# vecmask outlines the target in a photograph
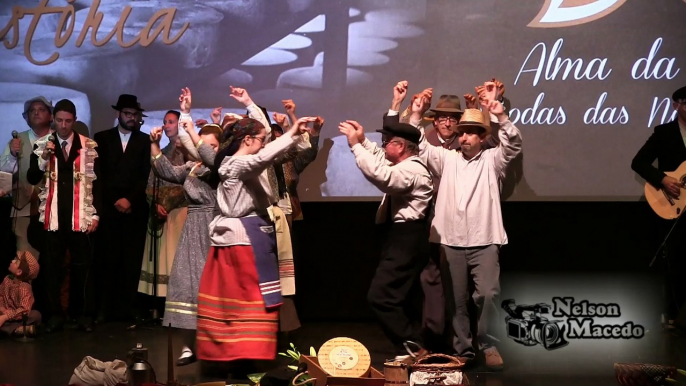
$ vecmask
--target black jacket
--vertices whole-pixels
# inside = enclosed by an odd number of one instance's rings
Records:
[[[148,207],[146,199],[146,188],[151,167],[150,150],[150,140],[148,135],[139,131],[132,131],[125,151],[123,151],[119,131],[116,127],[96,134],[94,138],[98,145],[98,151],[100,162],[102,187],[103,191],[103,205],[105,213],[116,210],[113,205],[121,198],[125,198],[131,203],[132,215],[148,216]]]
[[[657,188],[662,188],[662,180],[665,176],[664,172],[675,171],[686,159],[686,150],[679,126],[678,121],[674,121],[655,127],[654,132],[638,152],[632,161],[631,168],[644,179]],[[653,162],[657,159],[658,163],[657,168],[653,166]]]

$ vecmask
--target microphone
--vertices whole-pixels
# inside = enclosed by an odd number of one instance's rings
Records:
[[[18,132],[15,130],[14,129],[11,133],[13,139],[18,139]],[[21,151],[20,149],[14,156],[18,158],[19,156],[20,158]]]
[[[55,139],[54,135],[51,134],[48,138],[49,141],[51,142],[55,140]],[[51,155],[53,153],[53,149],[48,149],[48,151]]]

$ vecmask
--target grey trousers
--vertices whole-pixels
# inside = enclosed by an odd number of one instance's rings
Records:
[[[479,350],[484,350],[495,345],[496,340],[491,336],[498,325],[498,320],[497,298],[500,292],[499,275],[500,271],[499,260],[499,245],[491,245],[483,247],[465,248],[457,248],[440,245],[445,257],[442,261],[441,272],[445,290],[447,314],[451,321],[453,332],[453,347],[458,356],[469,357],[475,357],[476,351],[472,341],[469,308],[470,284],[474,285],[471,295],[474,302],[476,314],[471,317],[477,321],[477,341]]]

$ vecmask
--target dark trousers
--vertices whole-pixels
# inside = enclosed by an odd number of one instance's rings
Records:
[[[500,293],[499,276],[500,272],[499,259],[499,246],[493,245],[483,247],[459,248],[441,245],[445,257],[441,270],[448,310],[454,334],[453,339],[453,347],[458,356],[469,357],[475,357],[475,351],[472,340],[469,310],[470,284],[474,285],[471,295],[476,308],[477,332],[477,338],[479,349],[484,350],[494,346],[496,333],[498,324],[498,315],[497,298]]]
[[[41,274],[45,277],[44,281],[47,292],[48,308],[52,318],[61,318],[62,314],[61,295],[67,267],[65,263],[67,249],[70,254],[69,274],[70,278],[70,304],[75,306],[70,308],[75,312],[75,318],[90,318],[94,316],[94,283],[91,270],[92,262],[92,244],[89,235],[82,232],[75,232],[66,227],[60,227],[60,231],[46,232],[46,249],[41,255]]]
[[[667,243],[664,251],[663,268],[665,275],[664,293],[665,303],[665,312],[668,319],[675,319],[679,318],[679,313],[686,315],[686,310],[682,310],[686,305],[686,282],[683,278],[684,273],[686,273],[686,218],[680,220],[670,237]],[[686,329],[686,316],[682,316],[682,327]],[[669,230],[665,223],[664,227],[666,235]],[[671,226],[672,222],[667,225]]]
[[[102,218],[101,225],[98,230],[98,243],[99,313],[103,316],[120,320],[136,316],[139,311],[137,307],[137,295],[143,259],[147,226],[147,212],[127,214],[112,211]]]
[[[420,278],[421,285],[424,296],[424,301],[422,321],[422,326],[425,343],[431,351],[439,351],[446,348],[444,343],[445,327],[445,316],[446,312],[444,292],[440,269],[442,253],[440,249],[440,244],[431,243],[428,263],[421,273]]]
[[[405,223],[393,223],[386,232],[380,261],[368,293],[368,301],[386,334],[398,351],[402,351],[404,341],[422,342],[420,331],[422,298],[419,277],[427,263],[429,251],[426,222],[407,222]]]

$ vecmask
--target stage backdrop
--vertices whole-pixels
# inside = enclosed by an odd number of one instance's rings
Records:
[[[11,131],[27,129],[21,117],[23,100],[42,94],[54,102],[66,97],[77,103],[78,117],[94,133],[114,126],[113,105],[120,93],[136,94],[149,115],[142,130],[160,125],[163,112],[178,106],[177,97],[182,86],[193,89],[195,118],[207,118],[210,110],[221,105],[227,111],[243,111],[228,95],[230,85],[247,88],[256,102],[272,111],[282,111],[281,99],[294,99],[298,115],[322,115],[326,120],[320,154],[303,176],[299,192],[305,201],[378,199],[380,193],[361,176],[345,141],[337,132],[337,123],[348,118],[360,121],[376,142],[382,115],[389,107],[395,82],[409,80],[410,95],[432,86],[436,95],[473,93],[475,86],[494,76],[504,82],[510,117],[523,130],[524,152],[511,168],[504,195],[509,200],[634,200],[641,196],[643,182],[629,169],[631,158],[657,125],[674,117],[668,98],[674,90],[684,85],[686,2],[678,0],[627,1],[623,0],[435,0],[169,0],[165,1],[63,0],[5,0],[0,3],[0,88],[0,140],[9,140]]]

